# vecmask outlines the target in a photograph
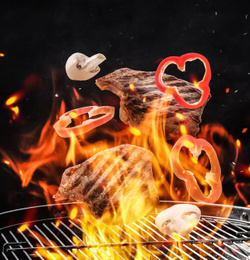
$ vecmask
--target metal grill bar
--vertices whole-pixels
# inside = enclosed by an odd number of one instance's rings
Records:
[[[126,250],[124,250],[128,255],[134,259],[134,256],[131,254]],[[78,218],[78,222],[82,224],[83,225],[85,225],[85,223],[84,223],[79,219]],[[82,230],[81,228],[82,232],[86,233]],[[72,220],[71,223],[73,223]],[[93,224],[93,223],[92,222],[92,224]]]
[[[61,225],[62,225],[72,233],[72,235],[73,235],[84,245],[85,245],[81,238],[74,232],[66,225],[62,222],[61,221]],[[80,249],[79,248],[80,253],[84,256],[86,257],[86,253],[85,255],[84,252]],[[77,260],[76,256],[75,257]]]
[[[208,252],[204,250],[200,247],[194,244],[193,245],[196,249],[201,251],[207,255],[208,256],[215,260],[218,258],[215,258]],[[213,249],[211,250],[211,246],[210,248],[207,244],[203,245],[211,251],[214,251],[213,250]],[[186,241],[188,240],[184,237],[180,235],[181,238],[185,241]],[[195,237],[190,234],[190,236],[194,241],[195,239]],[[151,218],[155,219],[152,215]],[[200,256],[202,255],[198,254],[199,257],[202,257]],[[215,250],[214,252],[217,254],[217,253]]]
[[[216,243],[218,243],[218,239],[217,242],[213,242],[213,245],[218,249],[220,249],[218,250],[223,252],[223,253],[228,255],[231,256],[231,254],[225,250],[220,246]],[[203,239],[207,240],[209,239],[199,233],[195,231],[192,232],[194,233],[198,236],[202,237]],[[202,232],[206,235],[211,237],[211,235],[203,230],[199,229],[198,230]],[[221,257],[221,254],[217,253],[219,257],[220,255]],[[237,259],[239,258],[237,258],[233,256],[232,256],[233,258]],[[223,240],[221,239],[221,241],[225,241]],[[226,245],[226,243],[223,244]]]
[[[244,232],[247,232],[249,235],[249,231],[247,231],[242,227],[241,226],[237,226],[237,228],[242,230],[243,231],[244,231],[243,235],[241,232],[241,235],[249,240],[250,240],[250,237],[245,235],[246,233]],[[247,242],[243,241],[243,244],[246,245],[247,249],[247,251],[245,247],[244,250],[246,250],[249,254],[250,252],[250,246]],[[226,226],[227,228],[233,230],[228,226]],[[234,226],[234,225],[230,223],[230,224]],[[235,233],[235,230],[234,231]]]
[[[138,222],[142,224],[144,226],[145,226],[155,234],[161,238],[162,239],[166,241],[167,241],[167,239],[157,232],[155,231],[157,230],[150,227],[145,223],[140,220]],[[189,257],[190,259],[194,259],[195,260],[192,256],[189,255],[180,248],[179,249],[176,245],[172,245],[177,249],[183,254]],[[145,220],[149,222],[153,226],[156,228],[156,225],[145,218],[142,218]],[[187,248],[189,248],[184,244],[183,246]],[[155,240],[157,240],[156,237]]]
[[[128,251],[123,248],[122,249],[123,251],[128,254],[134,259],[135,257],[128,252]],[[107,237],[114,243],[118,243],[110,236]],[[118,253],[116,252],[118,251],[112,250],[115,251],[122,259],[126,259],[123,257]],[[79,219],[78,218],[78,222],[82,224],[83,224],[81,220]],[[100,239],[101,241],[107,243],[104,239]],[[88,221],[93,225],[95,225],[92,221]],[[137,252],[138,254],[138,252],[135,247],[134,248]],[[118,236],[120,239],[122,238],[118,235]],[[97,233],[98,237],[101,237],[98,235]],[[110,228],[109,228],[110,230],[112,229]]]
[[[226,237],[223,235],[222,235],[225,231],[221,229],[220,230],[220,234],[216,234],[215,232],[215,236],[220,236],[220,237],[225,239]],[[202,223],[199,224],[205,229],[207,229],[212,232],[214,231],[210,228],[209,228]],[[238,245],[235,241],[231,242],[237,247],[240,249],[242,249],[242,247],[239,243]],[[226,233],[230,236],[229,237],[235,238],[234,239],[238,237],[232,235],[228,233]],[[246,255],[239,252],[239,254],[243,256],[244,258]],[[230,246],[228,245],[227,245],[228,247]],[[232,247],[229,248],[232,249]]]
[[[135,223],[133,223],[134,225],[146,233],[152,238],[153,238],[154,241],[157,241],[157,239],[153,237],[153,236],[140,226]],[[164,246],[163,246],[166,250],[170,252],[174,255],[179,259],[183,259],[183,258],[179,256],[168,248]],[[169,256],[166,256],[164,253],[164,255],[170,259],[172,258],[169,258]],[[130,227],[130,228],[132,230],[133,230],[134,233],[135,231]]]
[[[180,236],[181,241],[173,236],[164,237],[158,230],[154,222],[155,216],[145,217],[129,225],[119,226],[108,226],[103,230],[98,230],[94,228],[93,233],[89,233],[88,225],[95,226],[95,223],[89,220],[88,224],[78,218],[73,221],[63,217],[59,222],[59,226],[55,225],[54,218],[49,219],[32,223],[33,227],[29,227],[22,233],[18,234],[16,228],[19,224],[8,227],[5,233],[2,233],[0,238],[5,244],[3,249],[2,256],[5,260],[11,257],[16,260],[19,260],[19,254],[23,254],[28,260],[35,256],[39,259],[43,260],[43,253],[40,253],[39,249],[43,249],[52,260],[57,258],[53,256],[53,252],[57,253],[59,258],[66,260],[68,255],[77,260],[79,255],[85,259],[116,259],[126,260],[127,259],[137,259],[136,255],[145,260],[153,258],[158,260],[167,259],[188,259],[193,260],[200,259],[204,260],[209,259],[234,259],[240,260],[244,258],[248,259],[250,252],[250,225],[245,221],[214,217],[203,215],[198,225],[192,232],[188,238]],[[73,242],[73,236],[79,241],[77,244]]]
[[[84,244],[82,240],[77,236],[77,234],[76,234],[71,230],[73,229],[71,229],[62,222],[62,225],[72,233],[72,235],[76,236],[79,240],[81,240],[82,243]],[[99,240],[105,243],[107,242],[105,241],[97,234],[96,235],[98,236]],[[119,254],[112,248],[109,249],[111,250],[119,256]],[[110,258],[108,259],[113,259],[111,257],[106,254],[106,253],[105,251],[105,255],[106,255]]]
[[[192,251],[191,248],[192,247],[190,247],[185,244],[183,244],[184,247],[191,251]],[[157,229],[156,225],[150,221],[148,219],[148,223],[149,222]],[[196,255],[197,255],[202,258],[204,259],[206,258],[204,258],[199,254],[194,251]],[[177,239],[172,236],[170,236],[173,240],[177,241]],[[183,237],[182,236],[183,242],[185,240],[186,242],[187,239]],[[152,215],[151,218],[155,219]],[[161,234],[160,237],[162,237]],[[197,246],[196,246],[197,248],[199,247]],[[164,239],[166,240],[165,237]]]
[[[12,231],[8,232],[10,233],[13,238],[14,238],[15,242],[19,243],[21,249],[22,248],[22,250],[24,253],[28,258],[29,259],[31,260],[30,256],[28,254],[25,250],[23,246],[22,247],[22,242],[21,244],[20,242],[13,233]],[[30,244],[31,246],[33,245],[31,244]]]
[[[35,224],[34,228],[39,231],[40,234],[47,240],[50,245],[51,243],[51,246],[54,246],[53,242],[49,239],[47,235],[36,225]],[[74,256],[70,250],[68,250],[66,251],[70,254],[76,259],[75,254]]]
[[[157,235],[162,239],[165,241],[167,241],[167,239],[159,234],[159,233],[155,231],[156,230],[150,227],[145,223],[140,220],[138,222],[144,226],[152,232]],[[173,247],[177,250],[181,252],[181,254],[188,256],[191,259],[195,259],[189,255],[180,248],[178,247],[174,244],[173,243]],[[156,242],[157,240],[151,233],[150,235]],[[151,222],[150,223],[156,228],[155,224]],[[166,246],[164,245],[163,246],[166,250]],[[141,228],[138,224],[137,227],[140,227]],[[135,222],[134,224],[136,225]]]
[[[2,256],[3,254],[4,258],[8,260],[8,258],[5,253],[3,249]],[[18,259],[16,255],[15,252],[11,251],[13,252],[11,252],[12,254],[15,258],[15,259],[19,260]],[[4,235],[2,234],[1,234],[5,242],[8,243],[8,241]],[[12,246],[10,245],[11,250],[12,248]]]
[[[107,228],[115,234],[120,240],[121,242],[123,238],[114,230],[110,227],[108,225]],[[140,254],[140,256],[141,256],[146,260],[148,259],[141,253],[141,252],[136,249],[136,247],[132,246],[133,250],[134,250],[138,253],[136,254]],[[122,250],[126,252],[130,255],[130,254],[129,251],[128,253],[126,249],[122,247]]]
[[[135,241],[135,244],[138,244],[136,243],[140,242],[135,239],[129,234],[118,226],[115,226],[122,231],[129,237],[134,241]],[[157,259],[161,259],[157,256],[152,252],[144,246],[141,247],[146,251],[146,252],[150,254]]]
[[[70,243],[72,246],[72,248],[76,248],[76,246],[73,242],[63,231],[61,231],[63,230],[58,227],[52,222],[51,221],[52,226],[58,230]],[[97,254],[93,253],[98,259],[102,260]],[[84,244],[82,240],[81,242]],[[81,253],[81,250],[80,251]]]

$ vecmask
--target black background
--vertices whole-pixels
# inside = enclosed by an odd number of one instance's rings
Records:
[[[160,60],[169,56],[179,56],[188,52],[196,52],[206,56],[210,63],[212,72],[212,78],[210,85],[212,97],[206,107],[203,114],[203,124],[210,123],[221,123],[235,139],[240,139],[243,145],[240,160],[246,165],[250,165],[250,150],[249,129],[246,133],[242,133],[243,128],[249,128],[250,118],[249,110],[250,104],[250,8],[249,1],[214,0],[178,1],[161,0],[143,1],[98,0],[68,1],[25,1],[17,3],[13,1],[0,2],[0,51],[6,55],[0,58],[0,136],[1,148],[7,152],[18,153],[18,146],[20,134],[31,132],[38,125],[42,126],[47,120],[52,109],[53,97],[53,81],[59,101],[63,99],[67,101],[74,85],[82,96],[86,96],[96,101],[100,105],[105,104],[101,92],[95,85],[94,80],[119,68],[126,67],[134,69],[151,71],[156,70]],[[67,78],[64,68],[67,59],[73,52],[81,52],[89,56],[98,53],[103,53],[108,59],[100,65],[101,71],[96,77],[86,82],[72,82]],[[2,164],[0,171],[2,210],[23,206],[27,203],[17,176]],[[26,80],[31,75],[36,75],[38,81],[34,81],[29,88],[28,94],[19,103],[21,113],[19,122],[10,123],[11,115],[10,111],[4,107],[4,103],[11,94],[27,87]],[[196,72],[199,79],[203,74],[203,64],[197,64]],[[237,176],[239,181],[248,182],[248,178],[240,176],[240,171]],[[68,102],[68,109],[73,109]],[[179,73],[172,68],[173,73]],[[229,93],[225,92],[229,87]]]

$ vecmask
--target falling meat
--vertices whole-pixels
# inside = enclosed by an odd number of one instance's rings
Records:
[[[145,149],[137,146],[124,144],[98,153],[81,164],[66,169],[63,174],[59,190],[55,196],[56,200],[65,199],[70,199],[83,201],[87,205],[89,210],[94,217],[105,222],[127,222],[143,216],[155,208],[158,202],[158,198],[152,171],[152,153]]]
[[[164,127],[167,138],[168,139],[172,138],[168,134],[174,134],[179,135],[180,131],[180,124],[184,125],[190,135],[196,135],[199,130],[199,125],[201,122],[201,118],[205,105],[202,106],[196,109],[187,109],[180,106],[170,94],[164,94],[155,86],[155,72],[138,71],[127,68],[123,68],[117,70],[112,73],[98,79],[96,81],[97,86],[102,90],[108,90],[120,97],[120,120],[131,126],[138,127],[143,121],[143,127],[140,129],[145,133],[152,133],[152,127]],[[168,86],[177,88],[181,96],[189,103],[197,102],[201,96],[201,92],[192,83],[176,78],[176,77],[164,74],[163,81],[168,84]],[[179,113],[182,117],[177,117],[175,113]]]

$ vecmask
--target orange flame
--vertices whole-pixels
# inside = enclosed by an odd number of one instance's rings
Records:
[[[4,57],[6,55],[4,53],[0,53],[0,57]]]
[[[117,132],[110,130],[104,130],[105,134],[112,136],[113,140],[108,142],[100,140],[93,143],[87,141],[91,135],[73,137],[66,139],[59,137],[52,127],[52,119],[50,118],[44,126],[41,132],[39,140],[36,144],[28,148],[27,138],[24,138],[25,147],[21,147],[21,151],[30,158],[26,162],[8,155],[2,150],[3,162],[14,170],[20,177],[23,186],[26,187],[30,183],[39,185],[48,204],[53,202],[52,196],[55,194],[60,182],[62,170],[69,166],[74,165],[87,159],[99,152],[111,147],[125,143],[130,143],[149,150],[153,151],[153,165],[155,181],[156,186],[159,192],[159,197],[164,199],[181,200],[191,200],[184,183],[176,178],[170,167],[169,156],[172,147],[166,140],[165,129],[164,127],[166,118],[160,121],[157,116],[157,105],[155,110],[153,107],[146,115],[152,117],[152,123],[149,135],[142,134],[141,130],[133,127]],[[90,238],[84,237],[82,238],[85,243],[102,240],[104,242],[109,241],[113,242],[130,241],[129,237],[124,238],[122,233],[120,240],[112,236],[107,226],[98,221],[85,210],[81,217],[82,225],[90,231]],[[204,185],[204,194],[209,192],[204,179],[207,168],[206,160],[198,160],[187,153],[183,153],[182,160],[184,167],[193,169],[199,184]],[[216,142],[212,141],[214,135],[218,132],[233,144],[237,144],[227,132],[218,126],[210,125],[203,126],[199,135],[211,140],[219,157],[223,152],[221,147],[216,146]],[[61,252],[49,252],[39,248],[36,252],[48,259],[62,259]],[[14,95],[6,101],[6,106],[14,112],[17,111],[16,106],[20,98]],[[75,222],[78,221],[79,208],[73,207],[69,212],[69,218]],[[32,178],[37,169],[43,173],[44,177],[50,181],[36,181]],[[228,198],[222,195],[218,202],[222,204],[232,204],[234,198]],[[116,211],[115,205],[112,206],[114,216],[120,213],[126,215],[129,209],[125,208],[120,211]],[[180,124],[180,131],[182,135],[188,134],[185,125]],[[62,102],[58,117],[65,113],[65,104]],[[74,244],[78,245],[81,241],[76,237],[71,237]],[[131,92],[135,93],[135,85],[132,83],[128,84]],[[140,129],[148,127],[146,120],[141,122]],[[180,120],[185,120],[184,116],[180,113],[176,113],[176,117]],[[229,214],[228,210],[219,212],[223,217]],[[23,225],[18,228],[22,233],[28,228]],[[80,98],[79,93],[73,88],[76,98]],[[145,208],[139,206],[137,211],[145,211]],[[61,224],[59,219],[54,223],[57,227]],[[107,254],[112,256],[112,250],[108,249]],[[160,100],[160,105],[168,106]],[[77,115],[71,114],[70,116],[73,118]],[[176,234],[175,240],[180,240]],[[142,102],[147,101],[144,96]],[[191,148],[193,144],[186,144]],[[129,187],[136,187],[133,183]],[[104,183],[101,188],[106,189]],[[124,215],[120,217],[124,220]],[[65,188],[68,184],[69,183],[65,183]]]

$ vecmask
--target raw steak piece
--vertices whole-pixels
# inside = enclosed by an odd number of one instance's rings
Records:
[[[199,125],[201,122],[201,118],[205,105],[202,106],[196,109],[187,109],[179,105],[170,94],[164,94],[155,86],[155,72],[138,71],[127,68],[123,68],[117,70],[112,73],[98,79],[96,81],[97,86],[102,90],[108,90],[120,97],[120,120],[131,126],[138,127],[141,123],[142,127],[139,129],[146,134],[152,134],[152,127],[156,127],[165,129],[167,139],[171,139],[171,134],[180,135],[180,124],[184,125],[189,135],[196,135],[199,130]],[[163,79],[164,83],[172,87],[177,87],[180,94],[188,103],[193,103],[198,101],[201,96],[201,91],[192,84],[192,83],[182,80],[170,75],[164,74]],[[183,118],[177,117],[176,113],[182,114]]]
[[[158,202],[158,198],[152,171],[152,153],[145,149],[137,146],[126,144],[99,152],[81,164],[66,169],[62,176],[61,184],[58,191],[54,197],[56,200],[67,199],[79,200],[85,203],[92,215],[96,218],[109,223],[114,222],[115,217],[121,221],[125,222],[141,217],[154,209]]]

